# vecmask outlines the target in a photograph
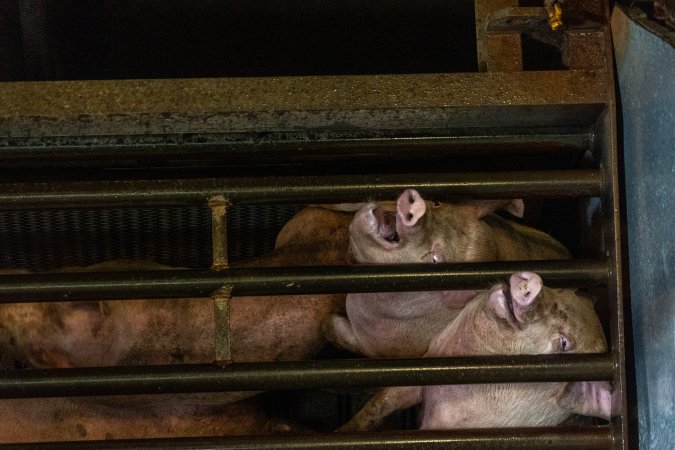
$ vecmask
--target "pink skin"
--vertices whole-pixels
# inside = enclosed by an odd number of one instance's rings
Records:
[[[0,349],[26,364],[35,367],[70,367],[199,363],[211,363],[214,358],[214,336],[213,303],[209,297],[174,300],[134,300],[91,302],[0,304]],[[327,344],[320,332],[320,322],[325,316],[344,310],[344,294],[307,296],[233,297],[231,304],[231,350],[235,362],[242,362],[310,359]],[[218,420],[219,407],[256,393],[227,392],[204,395],[135,397],[131,398],[108,397],[95,400],[109,409],[102,413],[76,400],[43,401],[46,409],[65,412],[48,416],[45,423],[27,423],[13,430],[21,436],[31,436],[31,429],[56,439],[61,437],[59,420],[65,420],[72,429],[83,429],[76,424],[83,424],[90,438],[105,436],[107,430],[115,436],[147,437],[144,430],[155,430],[172,417],[175,409],[182,411],[197,400],[205,419],[192,419],[189,412],[181,413],[170,436],[222,433],[213,431],[216,424],[224,433],[229,433],[226,416]],[[353,215],[320,208],[307,208],[296,215],[280,232],[276,249],[268,255],[242,263],[238,267],[262,267],[349,264],[348,227]],[[128,270],[170,270],[165,266],[149,262],[114,261],[83,268],[64,269],[60,272],[86,272]],[[130,426],[124,411],[145,407],[148,413],[138,417],[139,427]],[[70,413],[92,416],[88,426]],[[39,404],[38,400],[9,403],[17,406]],[[15,411],[16,415],[30,417],[30,411]],[[108,429],[104,425],[110,419]]]
[[[527,272],[513,274],[508,285],[499,285],[477,295],[444,330],[433,339],[425,356],[432,357],[561,353],[598,353],[608,351],[599,320],[589,301],[570,290],[545,288],[539,275]],[[375,428],[386,415],[421,402],[423,406],[421,428],[430,429],[501,427],[554,426],[563,422],[573,414],[584,414],[609,419],[611,412],[611,393],[607,383],[599,382],[561,383],[518,383],[386,388],[370,400],[366,405],[341,431],[355,431]]]
[[[72,398],[52,398],[0,400],[0,444],[16,443],[121,439],[160,438],[235,435],[260,435],[304,431],[293,424],[271,416],[252,399],[213,408],[195,403],[176,404],[176,400],[165,396],[163,405],[158,408],[148,408],[134,400],[130,408],[111,408],[97,398],[88,399]],[[118,404],[124,405],[128,397],[115,397]]]
[[[463,204],[444,204],[424,200],[415,189],[406,189],[394,204],[367,204],[357,213],[350,227],[351,250],[359,263],[427,263],[568,258],[569,254],[562,245],[549,236],[536,230],[509,222],[491,213],[500,207],[521,217],[524,209],[522,200],[475,201]],[[427,350],[430,340],[456,317],[460,310],[478,291],[460,291],[348,294],[346,304],[347,316],[333,315],[323,321],[322,330],[327,338],[338,347],[371,357],[406,357],[421,356]]]
[[[6,304],[0,305],[0,347],[25,363],[35,367],[66,367],[194,363],[210,363],[214,356],[213,306],[210,298],[179,300],[128,300],[122,301]],[[309,359],[326,344],[319,331],[320,320],[326,315],[344,309],[344,294],[311,296],[233,297],[231,304],[232,353],[236,361],[265,361],[299,359]],[[296,215],[279,234],[282,239],[272,253],[237,265],[241,267],[264,267],[348,264],[348,227],[352,215],[315,208],[307,208]],[[154,270],[171,270],[168,266],[142,261],[113,261],[82,268],[61,269],[57,272],[78,272]]]

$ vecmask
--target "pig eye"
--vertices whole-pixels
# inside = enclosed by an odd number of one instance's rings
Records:
[[[558,339],[559,341],[559,347],[562,351],[566,351],[570,350],[571,346],[571,343],[567,337],[563,335],[560,335]]]
[[[441,205],[441,203],[437,201],[434,201],[433,203],[433,207],[436,208],[440,207]]]

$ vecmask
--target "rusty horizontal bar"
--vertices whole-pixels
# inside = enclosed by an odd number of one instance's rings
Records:
[[[508,278],[514,272],[526,270],[538,273],[549,287],[582,287],[606,285],[609,275],[607,262],[603,260],[548,260],[544,261],[524,261],[398,265],[374,265],[262,268],[231,268],[220,271],[202,270],[173,270],[167,271],[9,275],[0,276],[0,303],[17,303],[21,302],[167,298],[208,297],[225,285],[232,287],[232,296],[322,294],[329,293],[426,291],[449,289],[483,289]]]
[[[103,395],[121,395],[273,390],[372,387],[418,385],[469,384],[512,382],[536,382],[612,380],[614,363],[611,354],[555,354],[549,355],[486,356],[476,357],[397,359],[370,359],[260,362],[256,363],[234,363],[224,366],[218,364],[52,369],[11,370],[0,373],[0,398],[61,397]]]
[[[539,171],[437,174],[412,174],[273,177],[255,178],[205,179],[32,183],[8,183],[0,185],[0,207],[5,208],[46,208],[183,204],[206,203],[207,198],[223,195],[231,202],[260,203],[284,202],[315,203],[361,201],[368,199],[394,199],[405,189],[411,187],[417,188],[426,196],[440,200],[448,198],[492,198],[589,197],[600,196],[603,192],[603,176],[600,170]]]
[[[194,450],[219,449],[258,450],[305,450],[309,449],[332,450],[362,449],[375,450],[417,449],[422,450],[445,450],[449,448],[455,449],[488,450],[498,449],[503,450],[609,450],[612,440],[611,430],[608,426],[582,427],[513,428],[460,430],[427,430],[378,432],[374,433],[285,435],[246,437],[211,437],[168,439],[121,440],[71,442],[58,442],[30,444],[0,445],[0,450],[39,449],[74,449],[110,450],[121,449],[148,450],[181,448]]]

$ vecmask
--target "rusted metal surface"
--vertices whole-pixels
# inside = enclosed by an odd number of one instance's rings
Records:
[[[611,63],[611,53],[608,49],[606,40],[607,30],[593,29],[570,29],[565,32],[565,43],[563,53],[563,60],[566,66],[572,69],[586,69],[606,67]]]
[[[478,68],[480,72],[484,72],[488,71],[488,60],[487,35],[488,18],[491,13],[509,7],[518,7],[518,0],[475,0],[474,5],[475,13],[477,48]]]
[[[215,362],[218,364],[230,364],[232,361],[230,331],[230,303],[233,287],[226,285],[217,291],[212,295],[214,306],[215,338]]]
[[[277,130],[336,128],[340,129],[402,129],[457,126],[474,127],[479,123],[505,125],[556,123],[556,117],[498,114],[496,107],[575,105],[603,104],[608,79],[605,71],[555,71],[551,72],[431,74],[364,76],[171,80],[135,80],[27,83],[5,83],[0,93],[0,137],[80,136],[196,133],[251,132],[260,133]]]
[[[601,426],[585,428],[524,428],[436,431],[411,431],[350,434],[315,434],[309,435],[254,437],[248,438],[226,437],[176,439],[163,439],[120,441],[91,441],[79,443],[61,443],[6,445],[0,445],[0,450],[47,449],[92,449],[97,450],[112,449],[121,449],[148,450],[177,448],[197,450],[217,449],[262,450],[303,450],[310,449],[333,450],[363,449],[374,450],[397,450],[401,449],[432,450],[460,449],[473,450],[543,450],[605,450],[610,448],[612,438],[610,428]]]
[[[214,305],[215,343],[215,362],[219,364],[231,364],[230,321],[230,302],[232,294],[233,286],[225,285],[211,295]],[[224,196],[214,196],[207,200],[212,213],[212,270],[221,271],[229,268],[228,257],[228,245],[227,212],[229,203]]]
[[[229,203],[223,195],[209,198],[208,203],[212,213],[212,270],[221,270],[229,267],[228,258],[228,241],[227,218],[227,212]]]
[[[0,276],[0,303],[43,301],[66,301],[100,299],[165,298],[208,297],[223,286],[231,287],[231,294],[237,296],[320,294],[324,293],[425,291],[451,289],[482,289],[490,286],[498,280],[507,279],[516,271],[525,270],[536,272],[551,286],[560,287],[604,286],[609,276],[607,260],[550,260],[471,263],[439,263],[432,266],[422,264],[305,267],[253,268],[230,269],[222,271],[173,270],[169,271],[10,275]]]
[[[511,32],[488,32],[485,38],[487,51],[487,71],[492,72],[509,72],[522,71],[523,67],[521,34],[515,30]]]
[[[58,397],[182,393],[235,391],[282,390],[456,384],[475,384],[509,382],[607,381],[613,377],[613,358],[611,354],[550,354],[546,355],[485,356],[446,358],[327,360],[305,361],[283,361],[252,363],[234,363],[227,365],[184,365],[141,367],[122,367],[19,370],[0,372],[0,398]]]

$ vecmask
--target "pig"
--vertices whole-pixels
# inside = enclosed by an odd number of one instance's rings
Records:
[[[175,300],[138,300],[15,304],[0,304],[0,347],[31,367],[87,367],[98,366],[197,363],[213,362],[214,353],[213,300],[192,298]],[[231,345],[233,361],[240,362],[311,359],[326,343],[319,330],[321,320],[325,315],[344,310],[344,294],[336,295],[248,297],[232,297],[231,302]],[[241,263],[236,267],[263,267],[349,264],[348,229],[352,215],[320,208],[307,208],[299,213],[282,229],[277,240],[277,248],[270,254]],[[125,270],[171,270],[166,266],[150,262],[115,261],[77,269],[61,270],[87,272]]]
[[[607,346],[600,322],[591,302],[571,289],[548,289],[536,273],[520,272],[512,275],[508,283],[499,284],[477,295],[460,312],[431,342],[424,357],[569,353],[598,353],[607,351]],[[575,413],[610,419],[611,394],[608,383],[598,382],[555,383],[519,383],[385,388],[370,400],[340,431],[371,430],[385,417],[395,411],[422,402],[421,429],[552,426],[559,425]]]
[[[0,443],[46,442],[121,439],[131,439],[236,435],[250,435],[273,434],[304,430],[293,423],[270,415],[253,399],[217,406],[209,406],[186,402],[178,403],[168,396],[159,396],[163,402],[161,409],[151,409],[139,405],[138,400],[130,397],[115,397],[116,406],[112,406],[110,400],[74,398],[13,399],[0,401]],[[160,399],[150,399],[156,402]]]
[[[522,218],[524,208],[522,200],[488,201],[476,201],[460,204],[449,204],[427,201],[414,189],[406,189],[394,205],[369,203],[358,211],[350,226],[350,248],[358,263],[369,264],[468,262],[504,260],[568,259],[570,255],[564,246],[547,234],[502,218],[492,213],[500,207]],[[457,291],[348,294],[346,302],[347,317],[337,314],[330,315],[322,322],[322,330],[327,339],[340,348],[371,357],[420,357],[427,349],[432,338],[440,332],[478,291]]]
[[[140,300],[7,304],[0,305],[0,348],[26,365],[41,368],[93,367],[98,366],[209,363],[215,358],[213,303],[208,297],[172,300]],[[202,435],[245,434],[287,430],[289,425],[234,402],[256,394],[252,392],[221,392],[223,393],[100,397],[87,399],[72,398],[0,400],[0,440],[15,442],[27,440],[50,440],[197,436]],[[344,295],[233,297],[231,301],[231,346],[233,362],[310,359],[325,345],[319,329],[321,319],[327,314],[344,310]],[[277,238],[276,249],[268,255],[242,263],[238,267],[259,267],[349,264],[348,227],[353,215],[321,208],[307,208],[296,215],[282,230]],[[161,264],[141,261],[112,261],[81,268],[62,269],[56,272],[173,270]],[[30,273],[13,270],[4,273]]]

